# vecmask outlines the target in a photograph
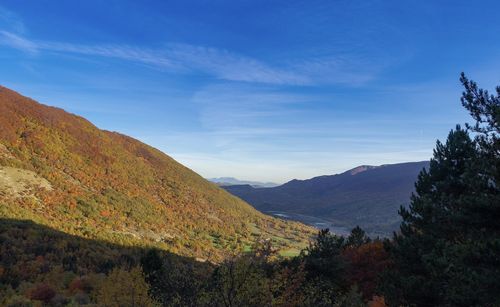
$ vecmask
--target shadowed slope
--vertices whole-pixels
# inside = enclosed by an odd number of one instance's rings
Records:
[[[249,186],[231,186],[223,188],[240,197],[262,211],[275,211],[296,213],[319,217],[332,221],[339,225],[348,227],[349,229],[359,225],[372,233],[387,234],[397,229],[400,221],[398,210],[400,206],[408,204],[418,174],[423,168],[429,166],[427,161],[377,166],[361,166],[337,175],[315,177],[307,180],[294,180],[274,188],[253,188]]]
[[[99,288],[106,277],[113,269],[120,269],[128,271],[135,267],[140,267],[150,249],[135,247],[127,247],[102,241],[86,239],[55,230],[51,228],[26,220],[0,219],[0,306],[31,306],[31,303],[19,304],[33,299],[29,302],[34,304],[38,300],[52,300],[50,306],[64,306],[71,301],[84,305],[90,302],[91,297],[94,301]],[[209,263],[196,262],[194,258],[181,257],[171,253],[158,251],[159,258],[171,265],[170,270],[188,271],[192,280],[206,280],[214,266]]]

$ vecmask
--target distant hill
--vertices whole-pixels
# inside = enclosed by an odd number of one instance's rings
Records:
[[[58,231],[90,239],[128,246],[153,246],[182,255],[220,261],[227,253],[248,248],[261,238],[271,238],[277,247],[288,253],[304,247],[313,230],[301,224],[287,222],[262,214],[243,201],[211,183],[158,150],[122,134],[101,130],[85,119],[56,108],[45,106],[6,88],[0,86],[0,219],[30,220]]]
[[[360,166],[340,174],[316,177],[306,180],[293,180],[277,187],[271,188],[254,188],[248,185],[224,186],[226,190],[248,202],[261,211],[276,214],[291,214],[291,218],[308,222],[308,219],[301,218],[301,215],[317,218],[348,229],[359,225],[372,234],[386,235],[397,229],[400,221],[398,210],[401,205],[408,206],[410,197],[414,189],[414,184],[420,171],[430,163],[424,161],[377,166]]]
[[[208,180],[217,184],[220,186],[239,185],[249,185],[253,187],[275,187],[279,185],[275,183],[269,182],[247,181],[237,179],[233,177],[220,177],[218,178],[209,178]]]

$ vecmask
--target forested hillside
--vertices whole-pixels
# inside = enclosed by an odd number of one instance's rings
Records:
[[[130,246],[153,246],[182,255],[197,257],[204,260],[219,261],[229,254],[242,250],[248,250],[257,240],[270,238],[275,245],[285,253],[297,253],[306,244],[312,230],[297,223],[285,222],[262,214],[244,202],[209,182],[158,150],[119,133],[100,130],[83,118],[68,113],[63,110],[39,104],[4,87],[0,87],[0,218],[28,219],[69,234]]]

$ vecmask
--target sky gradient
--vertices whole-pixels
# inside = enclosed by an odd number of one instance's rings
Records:
[[[500,83],[500,2],[494,1],[138,1],[43,1],[3,0],[0,4],[0,83],[40,102],[60,107],[87,118],[100,128],[119,132],[132,136],[161,150],[206,177],[232,176],[240,179],[281,182],[340,172],[362,164],[382,164],[430,159],[436,139],[444,139],[454,124],[467,122],[468,116],[460,104],[461,88],[458,79],[462,71],[489,91]]]

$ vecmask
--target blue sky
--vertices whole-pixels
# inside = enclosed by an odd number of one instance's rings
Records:
[[[337,173],[362,164],[379,164],[430,159],[436,139],[444,139],[453,125],[469,120],[459,101],[461,90],[458,80],[460,71],[490,90],[500,83],[500,1],[267,1],[47,1],[1,0],[0,5],[0,83],[44,103],[60,107],[87,118],[101,128],[125,133],[156,147],[206,177],[232,176],[242,179],[282,182],[292,179]]]

